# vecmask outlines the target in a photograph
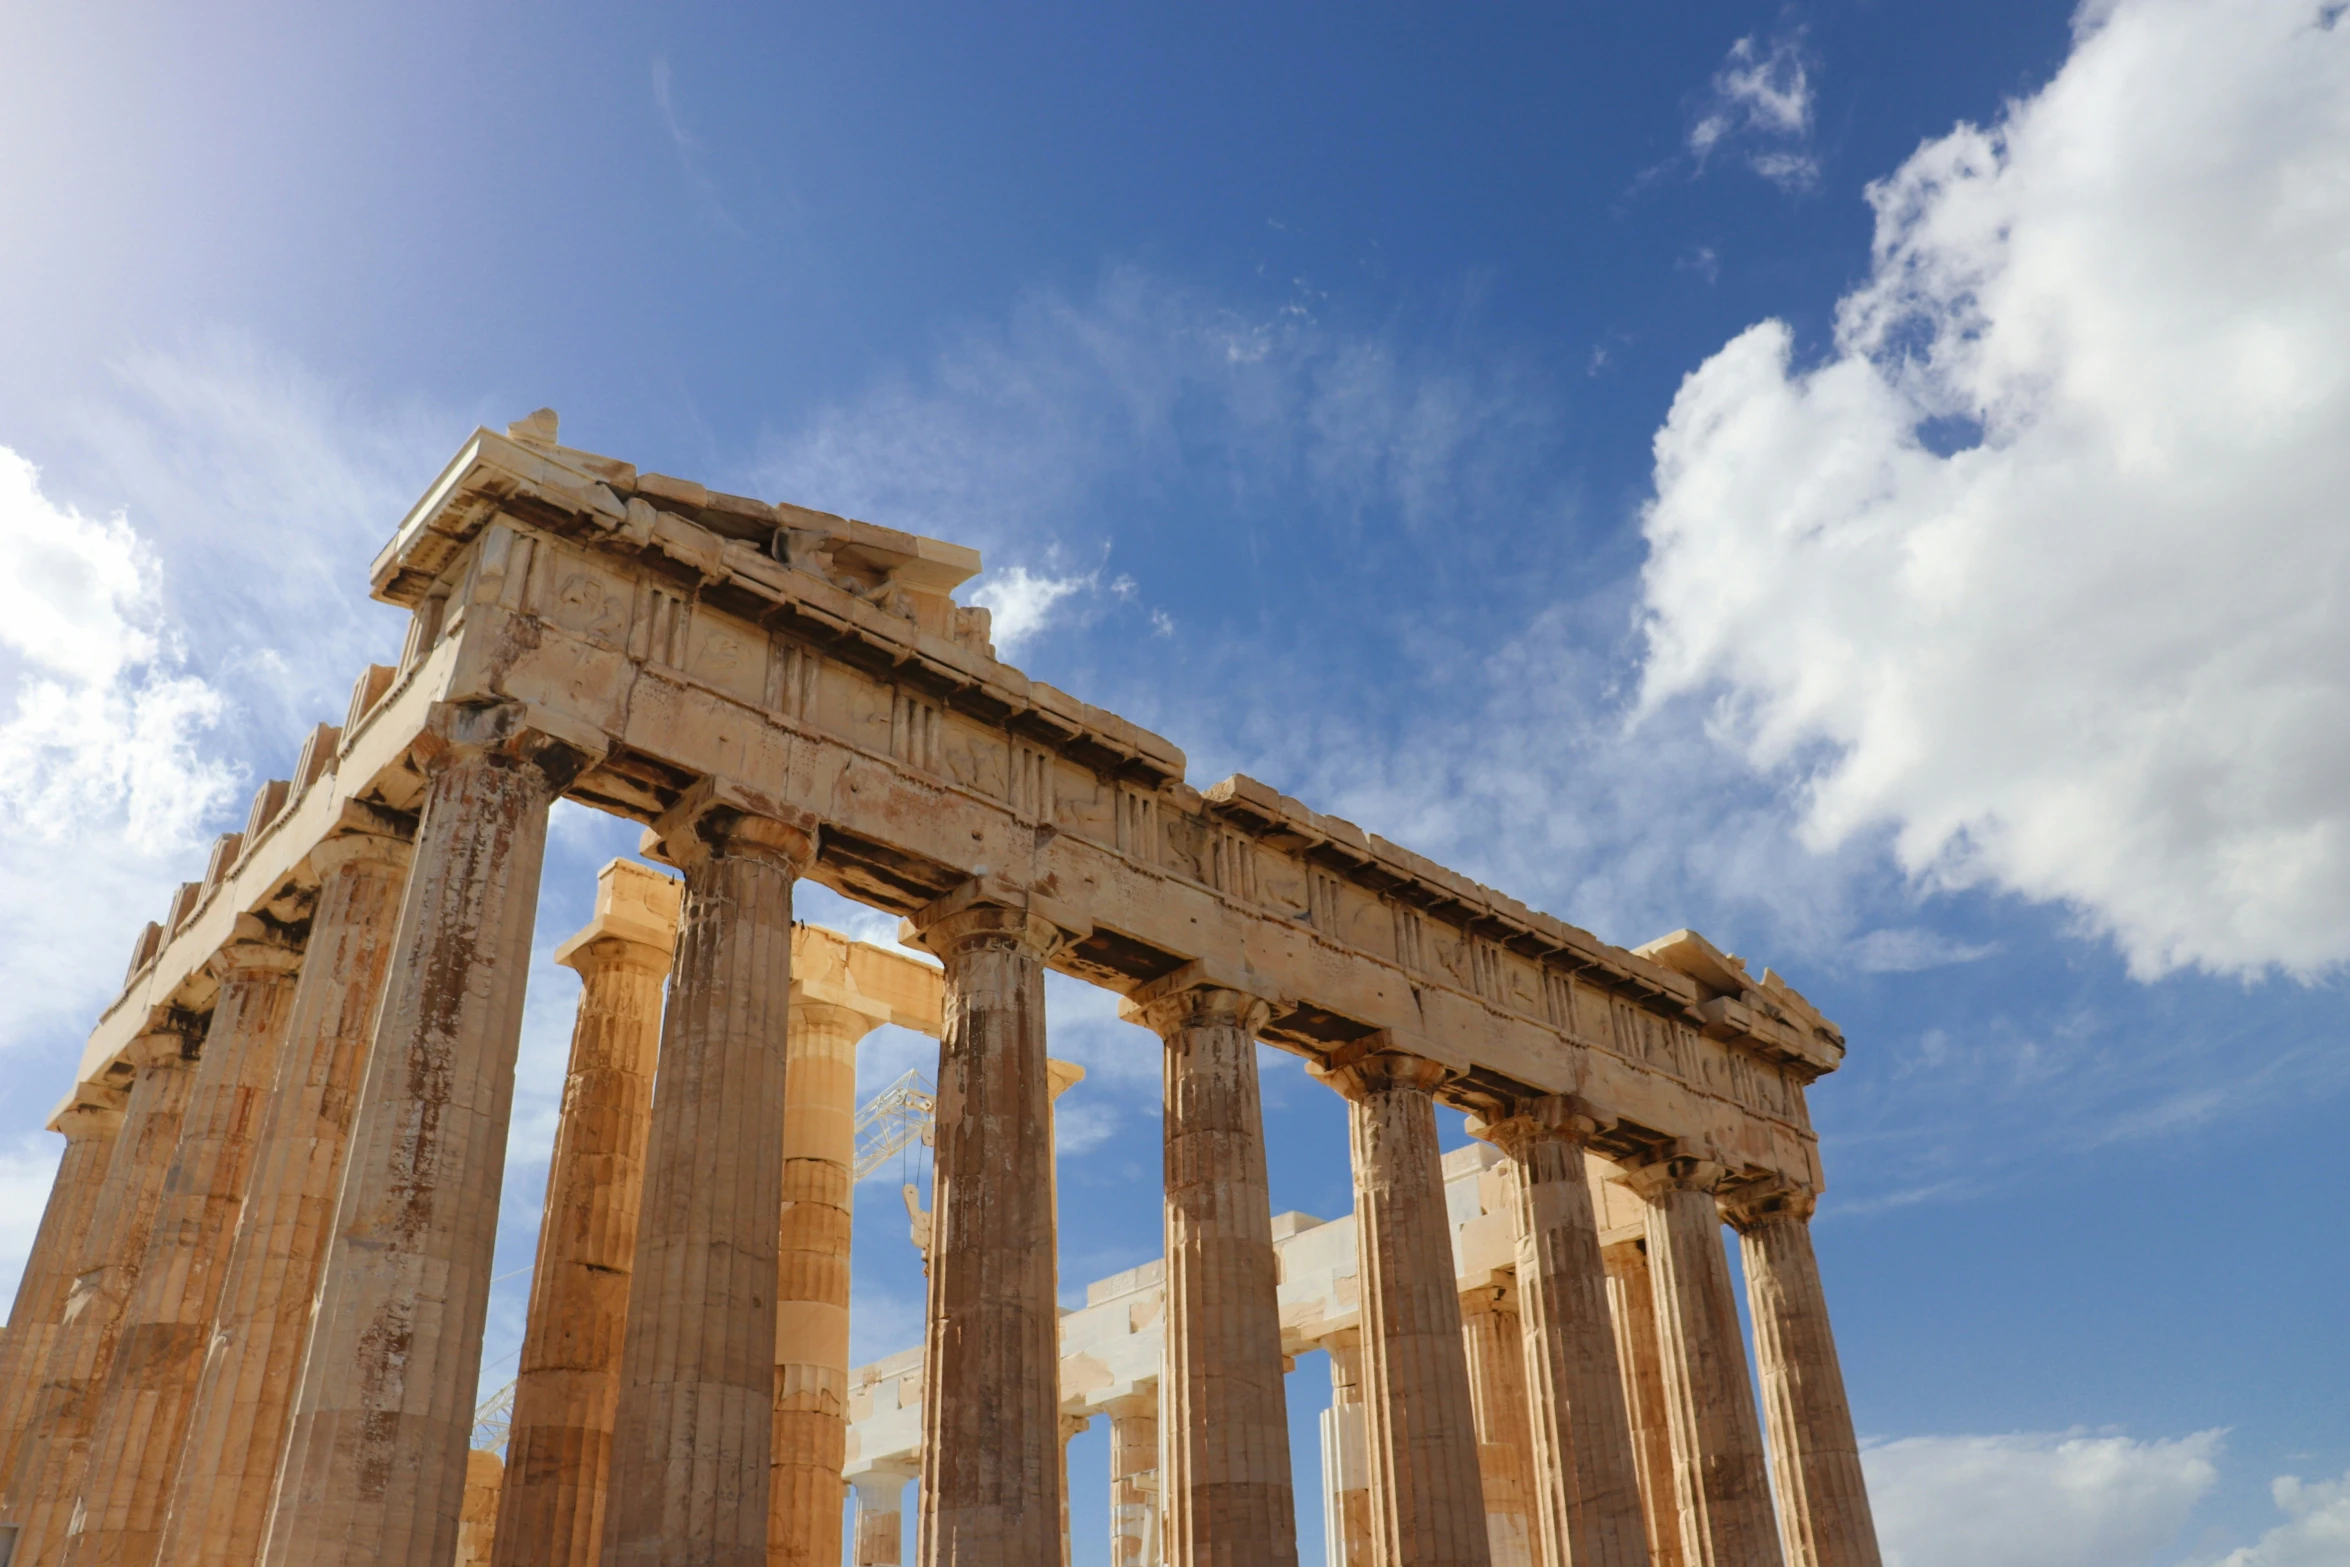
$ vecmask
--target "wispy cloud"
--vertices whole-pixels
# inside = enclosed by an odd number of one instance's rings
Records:
[[[1925,928],[1907,927],[1873,930],[1855,940],[1848,949],[1849,959],[1855,967],[1866,973],[1903,973],[1976,961],[1998,952],[1997,943],[1967,944]]]
[[[1754,171],[1786,190],[1806,189],[1816,184],[1821,170],[1811,146],[1815,115],[1815,93],[1812,80],[1815,64],[1800,29],[1761,41],[1754,34],[1738,39],[1712,78],[1703,103],[1686,136],[1686,148],[1701,173],[1717,155],[1734,155]]]
[[[712,228],[731,237],[742,238],[747,233],[722,200],[717,183],[708,170],[707,149],[685,123],[675,97],[672,68],[666,55],[655,55],[650,66],[653,97],[660,124],[676,158],[697,218]]]

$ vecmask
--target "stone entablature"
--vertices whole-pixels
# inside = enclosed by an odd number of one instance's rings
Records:
[[[974,552],[825,514],[725,496],[566,447],[527,420],[507,436],[479,431],[407,518],[373,570],[378,596],[412,609],[415,624],[401,666],[363,675],[344,729],[314,735],[291,787],[264,789],[248,833],[227,837],[169,932],[141,939],[138,972],[90,1039],[81,1077],[98,1081],[159,1009],[205,1005],[204,965],[242,911],[297,921],[314,884],[305,856],[345,816],[413,813],[423,788],[408,751],[435,703],[515,705],[517,719],[588,756],[567,795],[649,823],[701,775],[743,780],[823,824],[811,876],[863,901],[906,914],[961,886],[1041,915],[1065,933],[1051,966],[1124,991],[1187,969],[1270,1003],[1264,1038],[1334,1068],[1371,1049],[1407,1049],[1448,1069],[1441,1097],[1476,1108],[1535,1093],[1572,1095],[1592,1108],[1598,1150],[1629,1158],[1680,1149],[1723,1163],[1738,1181],[1815,1190],[1821,1177],[1802,1090],[1841,1059],[1841,1035],[1775,974],[1758,981],[1689,931],[1634,951],[1615,947],[1242,776],[1195,791],[1177,747],[993,659],[982,613],[959,609],[946,594],[979,567]]]
[[[952,603],[975,553],[847,519],[723,495],[560,446],[545,412],[467,445],[377,564],[378,594],[412,610],[406,651],[361,673],[342,726],[322,726],[135,944],[129,980],[94,1032],[57,1129],[70,1141],[0,1356],[0,1549],[27,1567],[178,1562],[191,1539],[217,1567],[436,1567],[489,1545],[492,1566],[630,1567],[687,1555],[747,1567],[837,1561],[845,1477],[856,1484],[859,1567],[901,1563],[903,1479],[919,1465],[925,1564],[1067,1561],[1067,1442],[1097,1414],[1109,1420],[1116,1560],[1296,1562],[1285,1359],[1326,1349],[1334,1401],[1322,1424],[1333,1562],[1586,1567],[1878,1567],[1864,1483],[1808,1224],[1822,1181],[1804,1091],[1841,1059],[1842,1039],[1798,994],[1686,932],[1619,950],[1243,778],[1195,792],[1173,747],[995,661],[986,613]],[[560,949],[583,979],[503,1471],[468,1456],[548,816],[562,796],[647,823],[643,853],[683,873],[607,865],[590,926]],[[1058,1310],[1054,1100],[1084,1074],[1047,1056],[1046,966],[1110,987],[1162,1068],[1165,1259]],[[913,1215],[929,1278],[923,1350],[852,1378],[848,1359],[858,1040],[885,1021],[938,1035],[933,1214]],[[1271,1214],[1257,1041],[1295,1051],[1344,1103],[1355,1198],[1350,1221]],[[803,875],[890,911],[935,967],[795,925],[792,889]],[[1749,1361],[1721,1228],[1740,1231],[1756,1347]],[[1437,1100],[1467,1108],[1481,1147],[1439,1156]]]

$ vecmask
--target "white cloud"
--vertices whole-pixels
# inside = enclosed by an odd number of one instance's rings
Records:
[[[184,675],[161,616],[160,564],[123,516],[98,521],[46,497],[33,463],[0,446],[0,551],[10,566],[0,577],[0,644],[22,661],[11,682],[12,710],[0,724],[0,808],[9,826],[54,842],[104,825],[144,852],[185,846],[198,820],[221,802],[231,778],[195,757],[195,739],[221,713],[221,696],[203,681]]]
[[[1034,573],[1019,565],[989,572],[966,596],[970,603],[989,609],[991,616],[991,637],[1000,657],[1013,658],[1019,646],[1051,625],[1057,605],[1077,594],[1095,589],[1094,574],[1062,576]]]
[[[2350,1474],[2339,1481],[2307,1484],[2292,1476],[2274,1480],[2271,1494],[2290,1522],[2266,1533],[2256,1545],[2234,1550],[2217,1567],[2346,1567],[2350,1562]]]
[[[76,1040],[94,1002],[120,976],[141,922],[162,915],[171,881],[200,871],[201,827],[234,799],[239,774],[204,745],[228,705],[222,691],[186,669],[162,603],[162,571],[154,553],[123,516],[96,520],[48,496],[37,469],[16,452],[0,451],[0,650],[0,830],[10,848],[0,867],[0,982],[16,1000],[0,1030],[0,1046],[60,1030]]]
[[[1656,499],[1648,513],[1646,701],[1712,691],[1719,730],[1757,766],[1801,781],[1811,842],[1826,846],[1888,824],[1904,869],[1937,885],[1990,884],[2073,907],[2148,976],[2179,966],[2315,973],[2350,955],[2350,622],[2338,604],[2350,587],[2350,294],[2340,285],[2350,223],[2350,29],[2324,25],[2308,0],[2119,0],[2088,20],[2058,77],[1987,130],[1961,125],[1870,190],[1879,223],[1872,277],[1842,302],[1832,351],[1805,369],[1782,322],[1750,328],[1688,378],[1656,440]]]
[[[1862,1456],[1887,1567],[2132,1567],[2172,1540],[2215,1479],[2222,1434],[2214,1430],[2164,1442],[2071,1433],[1917,1437],[1869,1446]]]
[[[1808,149],[1816,110],[1809,61],[1800,32],[1777,37],[1762,45],[1753,34],[1736,41],[1710,83],[1705,107],[1688,132],[1686,145],[1701,170],[1718,149],[1738,145],[1749,168],[1789,190],[1807,187],[1818,181],[1818,162]]]
[[[1996,944],[1967,944],[1920,927],[1874,929],[1853,942],[1848,955],[1855,968],[1871,973],[1899,973],[1972,962],[1997,952]]]

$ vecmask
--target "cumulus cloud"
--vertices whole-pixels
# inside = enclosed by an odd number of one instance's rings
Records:
[[[1645,702],[1710,692],[1718,731],[1758,767],[1800,783],[1814,845],[1888,828],[1902,867],[1933,886],[1989,885],[2070,906],[2147,977],[2181,966],[2315,974],[2350,956],[2350,594],[2350,292],[2341,287],[2350,223],[2350,32],[2311,0],[2115,0],[2083,10],[2073,53],[2050,84],[1985,127],[1960,125],[1869,190],[1878,223],[1871,276],[1840,304],[1833,344],[1812,364],[1777,320],[1748,329],[1687,378],[1656,441],[1656,498],[1647,513]]]
[[[33,463],[0,446],[0,653],[0,829],[10,848],[0,867],[0,981],[16,999],[0,1029],[0,1045],[13,1045],[70,1024],[121,971],[141,919],[161,915],[173,875],[195,872],[205,820],[233,802],[240,775],[206,743],[228,705],[222,690],[187,668],[162,601],[162,566],[126,517],[93,518],[49,496]]]
[[[52,842],[102,827],[147,853],[189,843],[196,823],[223,800],[231,775],[196,756],[196,739],[221,713],[221,695],[200,679],[188,676],[162,620],[160,563],[123,516],[95,520],[44,495],[35,465],[13,451],[0,447],[0,551],[11,565],[0,577],[0,647],[17,656],[12,710],[0,724],[0,808],[10,824]]]
[[[1752,34],[1736,41],[1710,82],[1704,106],[1687,133],[1686,146],[1701,171],[1717,152],[1733,147],[1752,170],[1786,189],[1805,188],[1818,182],[1818,162],[1809,149],[1815,110],[1810,61],[1800,31],[1761,42]]]
[[[2350,1562],[2350,1473],[2340,1481],[2307,1484],[2295,1477],[2281,1477],[2272,1483],[2272,1497],[2289,1522],[2266,1533],[2257,1544],[2230,1552],[2217,1567],[2343,1567]]]
[[[1013,659],[1021,645],[1048,627],[1057,609],[1065,600],[1096,587],[1093,574],[1058,576],[1014,566],[990,573],[965,596],[971,603],[990,610],[992,640],[1002,658]]]
[[[2117,1435],[2051,1434],[1916,1437],[1869,1446],[1862,1456],[1887,1567],[2121,1567],[2140,1562],[2175,1538],[2194,1506],[2214,1484],[2222,1434],[2211,1431],[2172,1440],[2141,1441]]]

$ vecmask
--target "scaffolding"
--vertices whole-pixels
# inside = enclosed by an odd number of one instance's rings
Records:
[[[854,1124],[855,1146],[855,1179],[861,1183],[890,1159],[913,1145],[932,1146],[935,1091],[918,1070],[910,1069],[866,1103],[858,1112]]]

